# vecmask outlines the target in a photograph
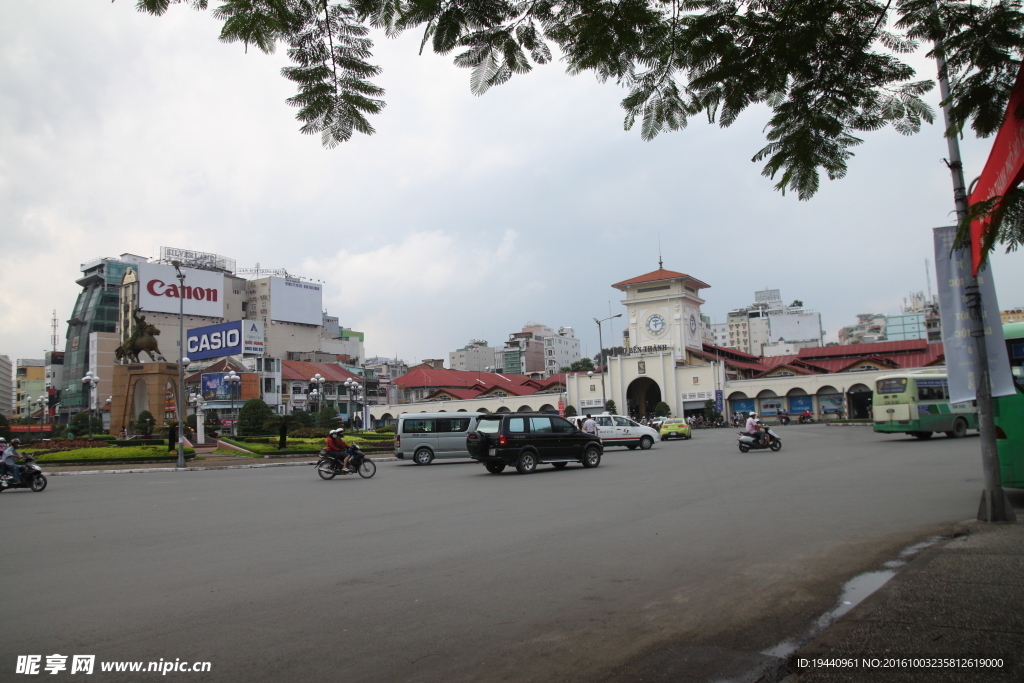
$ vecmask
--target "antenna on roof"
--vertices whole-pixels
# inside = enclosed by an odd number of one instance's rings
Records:
[[[663,270],[663,265],[661,248],[660,239],[660,229],[657,233],[658,237],[658,244],[659,266],[659,270]]]

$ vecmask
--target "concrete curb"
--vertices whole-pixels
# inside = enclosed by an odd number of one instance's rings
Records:
[[[301,466],[308,466],[315,465],[316,461],[307,461],[305,462],[277,463],[266,463],[204,467],[127,469],[105,470],[94,470],[71,472],[43,472],[46,477],[108,474],[135,474],[219,470],[229,470],[263,468]],[[385,458],[369,458],[375,462],[398,461],[397,457],[387,457]]]

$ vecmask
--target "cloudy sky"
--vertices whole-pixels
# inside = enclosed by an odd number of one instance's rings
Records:
[[[927,290],[926,261],[933,262],[931,228],[952,222],[952,195],[941,132],[935,125],[908,139],[890,130],[867,134],[843,181],[828,182],[810,203],[777,193],[751,158],[762,145],[766,111],[750,110],[725,131],[695,119],[686,130],[643,142],[638,131],[623,131],[620,88],[585,76],[569,77],[556,62],[475,98],[470,92],[468,72],[435,55],[418,56],[419,35],[377,40],[374,62],[382,66],[387,109],[371,121],[378,132],[326,151],[315,136],[303,136],[285,99],[295,92],[279,72],[287,59],[218,42],[219,24],[209,15],[177,6],[161,19],[138,13],[131,0],[0,0],[0,228],[3,262],[0,296],[0,355],[36,358],[50,348],[50,318],[57,310],[61,351],[82,262],[127,252],[153,257],[161,244],[222,254],[245,266],[280,268],[325,282],[325,306],[344,326],[367,332],[366,353],[414,360],[443,356],[476,337],[498,344],[528,321],[575,328],[590,356],[598,350],[595,318],[622,311],[619,293],[609,284],[657,269],[659,240],[666,268],[690,274],[709,284],[703,313],[722,323],[729,309],[750,304],[757,289],[778,288],[787,303],[797,298],[821,314],[828,339],[862,312],[897,313],[909,292]],[[993,270],[1002,308],[1024,305],[1024,254],[998,255]],[[969,139],[963,145],[968,181],[980,173],[991,142]],[[922,77],[933,77],[932,64],[922,60]]]

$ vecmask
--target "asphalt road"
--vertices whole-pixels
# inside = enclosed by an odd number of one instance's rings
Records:
[[[99,661],[209,661],[210,673],[166,675],[206,681],[574,681],[629,680],[666,650],[684,659],[695,678],[741,678],[783,639],[801,637],[818,616],[834,607],[843,582],[896,556],[899,550],[975,515],[982,485],[978,438],[918,440],[874,434],[869,428],[781,427],[783,451],[738,453],[733,429],[697,431],[691,441],[659,443],[650,451],[610,449],[597,469],[543,467],[533,475],[488,474],[481,465],[460,461],[418,467],[406,462],[382,462],[371,481],[350,476],[322,482],[311,467],[195,472],[53,477],[46,492],[12,491],[0,495],[7,545],[0,560],[4,597],[0,680],[28,680],[14,674],[17,655],[96,654],[97,670],[88,680],[139,680],[154,676],[101,673]]]

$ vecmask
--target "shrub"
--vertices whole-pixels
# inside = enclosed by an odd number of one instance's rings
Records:
[[[376,427],[374,431],[379,434],[392,434],[396,432],[396,425],[386,425],[384,426]]]
[[[655,417],[667,417],[671,416],[671,408],[666,402],[662,401],[655,406],[654,413]]]
[[[573,417],[578,415],[578,414],[574,406],[570,404],[570,405],[566,406],[564,414],[565,417]]]
[[[247,401],[240,409],[238,415],[238,434],[244,436],[258,435],[265,433],[264,424],[273,417],[274,411],[262,399],[254,398]]]
[[[136,432],[147,437],[152,434],[156,423],[154,416],[148,411],[144,410],[138,415],[135,427]]]

